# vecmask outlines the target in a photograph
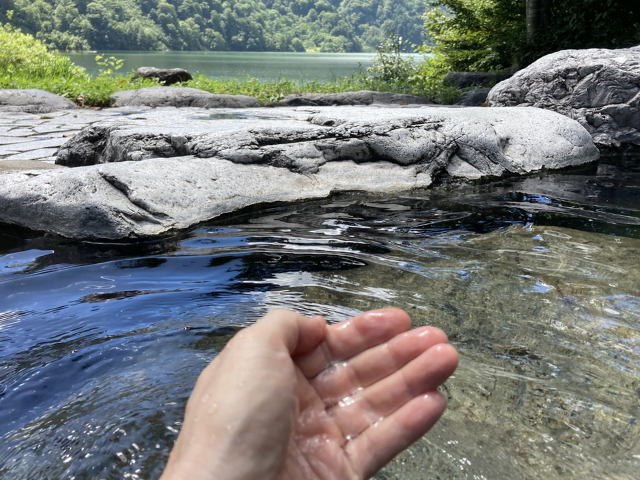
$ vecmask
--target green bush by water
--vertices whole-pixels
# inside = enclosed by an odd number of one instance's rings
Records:
[[[84,69],[72,63],[69,58],[47,50],[46,46],[32,36],[21,32],[8,25],[0,25],[0,75],[5,78],[17,75],[28,76],[36,80],[45,79],[49,77],[71,77],[84,75]]]

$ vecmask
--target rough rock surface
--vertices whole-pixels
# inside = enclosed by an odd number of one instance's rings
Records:
[[[324,166],[313,176],[298,174],[282,168],[256,165],[238,165],[226,160],[181,157],[49,171],[46,175],[37,171],[0,175],[0,221],[74,238],[115,239],[148,237],[187,227],[222,214],[260,203],[282,202],[327,197],[333,190],[362,190],[381,192],[410,189],[417,186],[428,186],[431,182],[430,176],[414,167],[406,168],[386,162],[359,165],[352,161],[332,162]]]
[[[48,113],[53,111],[78,108],[76,104],[68,99],[42,90],[34,89],[6,89],[0,91],[0,112],[22,112],[38,114],[43,113]]]
[[[125,116],[118,115],[89,126],[62,148],[58,163],[86,165],[85,154],[94,164],[77,168],[0,174],[0,221],[75,238],[98,239],[144,238],[183,228],[250,205],[325,197],[334,191],[361,190],[372,192],[393,192],[428,186],[438,177],[476,178],[581,164],[598,159],[598,153],[588,133],[574,121],[559,114],[538,109],[437,108],[429,107],[375,107],[285,108],[275,110],[280,116],[268,116],[260,109],[211,114],[207,109],[152,109]]]
[[[133,78],[151,79],[155,79],[167,86],[180,82],[184,82],[192,80],[192,75],[186,70],[180,68],[168,69],[161,69],[153,67],[141,67],[136,70],[136,73]]]
[[[496,84],[510,77],[510,74],[483,72],[451,72],[444,77],[443,84],[456,86],[462,88],[466,88],[474,86],[481,87],[492,87]]]
[[[490,106],[531,106],[555,111],[577,120],[590,132],[597,146],[608,148],[615,148],[627,145],[640,147],[640,47],[611,50],[602,49],[566,50],[545,56],[492,89],[487,100]]]
[[[422,97],[404,94],[396,94],[392,93],[369,91],[365,90],[364,91],[321,94],[317,93],[295,94],[289,95],[275,105],[282,106],[328,106],[359,105],[386,104],[406,105],[413,104],[429,104],[433,103]]]
[[[434,108],[343,107],[276,109],[277,116],[264,116],[264,110],[243,111],[241,119],[230,119],[228,114],[219,114],[216,120],[195,122],[199,117],[181,111],[172,116],[157,110],[147,112],[143,118],[132,116],[101,122],[83,130],[61,148],[56,163],[67,166],[84,166],[94,164],[142,160],[156,157],[193,156],[204,158],[217,157],[237,163],[269,165],[307,174],[316,173],[320,166],[332,161],[351,160],[361,163],[383,160],[404,166],[419,165],[421,170],[431,174],[447,170],[450,174],[473,178],[510,173],[523,173],[543,168],[559,168],[595,160],[599,155],[587,132],[575,122],[561,115],[538,109]]]
[[[117,92],[110,97],[112,105],[117,107],[130,106],[142,106],[161,107],[165,106],[182,107],[215,108],[247,108],[260,106],[260,102],[251,96],[214,94],[197,89],[169,87],[151,87],[142,89]]]
[[[482,88],[480,89],[476,89],[466,92],[456,99],[453,105],[466,106],[482,106],[486,102],[487,96],[490,91],[490,88]]]

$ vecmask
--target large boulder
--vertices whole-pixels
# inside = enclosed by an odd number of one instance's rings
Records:
[[[440,178],[476,179],[484,177],[526,173],[544,168],[560,168],[595,161],[599,155],[588,133],[577,122],[558,114],[538,109],[437,108],[433,107],[319,107],[278,109],[278,115],[266,116],[263,109],[248,110],[234,118],[234,111],[205,115],[202,109],[150,109],[138,115],[120,116],[89,126],[63,147],[58,163],[83,167],[0,175],[0,221],[74,238],[101,239],[142,238],[168,233],[250,205],[325,197],[336,191],[393,192],[428,186]]]
[[[415,108],[349,107],[317,107],[313,109],[279,109],[280,116],[265,117],[262,110],[243,112],[243,119],[230,119],[225,116],[216,120],[196,122],[198,116],[188,111],[168,112],[156,111],[148,112],[144,118],[117,118],[95,124],[85,129],[64,145],[58,154],[57,164],[68,166],[84,166],[94,164],[143,160],[152,158],[195,155],[202,158],[217,157],[237,163],[271,165],[306,174],[317,173],[320,166],[332,161],[353,160],[359,163],[385,161],[404,166],[417,165],[432,176],[446,171],[453,176],[472,178],[510,173],[520,174],[543,168],[560,168],[592,161],[599,157],[588,133],[580,125],[564,116],[538,109],[506,109],[421,107]]]
[[[191,74],[186,70],[178,68],[168,69],[161,69],[153,67],[141,67],[137,69],[135,74],[132,78],[132,80],[137,78],[148,79],[155,79],[167,86],[181,82],[185,82],[193,79]]]
[[[110,98],[112,106],[118,107],[131,106],[142,106],[161,107],[165,106],[180,107],[221,108],[247,108],[260,106],[260,102],[252,97],[240,95],[233,95],[213,94],[199,89],[170,87],[152,87],[116,92]]]
[[[218,158],[179,157],[168,159],[156,159],[71,169],[53,170],[46,176],[37,171],[0,175],[0,221],[80,239],[130,239],[143,238],[185,228],[211,218],[260,203],[283,202],[326,197],[336,190],[365,190],[375,192],[389,192],[430,185],[430,176],[415,167],[406,168],[386,162],[359,165],[352,161],[333,162],[324,166],[314,176],[303,175],[282,168],[258,165],[240,165]]]
[[[547,55],[493,88],[488,96],[487,101],[490,106],[501,107],[520,106],[541,108],[558,112],[576,120],[590,132],[596,145],[605,149],[629,146],[640,147],[640,47],[611,50],[604,49],[566,50]]]
[[[37,114],[48,113],[54,111],[79,108],[74,102],[66,98],[42,90],[34,89],[6,89],[0,91],[0,112],[15,111]]]
[[[456,86],[460,88],[479,87],[492,87],[498,83],[510,77],[512,75],[505,73],[479,72],[450,72],[444,77],[443,82],[445,85]]]
[[[404,94],[396,94],[392,93],[363,90],[363,91],[335,93],[316,93],[294,94],[289,95],[275,105],[282,106],[332,106],[355,105],[390,104],[402,105],[415,104],[428,104],[432,103],[422,97]]]

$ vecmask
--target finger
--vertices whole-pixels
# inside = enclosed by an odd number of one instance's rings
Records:
[[[345,450],[349,456],[354,469],[360,472],[360,478],[370,478],[379,470],[403,450],[408,447],[426,433],[438,420],[446,408],[446,398],[436,390],[421,395],[413,399],[388,417],[366,429],[361,435],[346,445]]]
[[[275,309],[270,311],[254,325],[255,334],[275,341],[284,343],[289,351],[290,355],[302,355],[307,353],[318,346],[326,338],[326,320],[321,316],[316,316],[311,318],[305,317],[289,310],[281,309]]]
[[[329,415],[334,419],[347,439],[354,438],[358,436],[370,426],[389,416],[414,398],[427,392],[434,391],[451,375],[457,366],[458,356],[454,348],[447,344],[439,344],[426,351],[397,372],[351,396],[341,399],[338,404],[328,410]]]
[[[433,346],[447,342],[447,337],[442,331],[434,327],[422,327],[398,335],[386,343],[369,349],[346,361],[336,363],[324,370],[313,379],[311,383],[327,406],[335,405],[341,399],[352,394],[360,388],[365,388],[396,372]]]
[[[228,363],[235,365],[241,363],[251,370],[261,368],[265,365],[275,365],[281,362],[288,363],[291,355],[307,352],[317,347],[325,338],[327,331],[326,320],[320,316],[308,318],[289,310],[281,309],[275,309],[270,311],[253,325],[237,333],[213,362],[206,367],[201,374],[191,396],[197,396],[207,389],[210,384],[220,372],[229,369],[224,365]]]
[[[307,378],[313,378],[332,363],[350,358],[372,347],[385,342],[403,332],[409,330],[411,323],[409,316],[403,311],[399,309],[384,309],[365,312],[350,319],[328,327],[325,340],[318,347],[307,354],[296,358],[296,364]]]

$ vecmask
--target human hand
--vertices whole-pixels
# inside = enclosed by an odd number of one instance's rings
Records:
[[[273,310],[254,325],[238,333],[200,376],[189,400],[182,428],[161,480],[339,480],[368,478],[431,428],[446,408],[446,399],[436,390],[455,370],[458,360],[456,350],[448,344],[445,334],[437,328],[424,326],[410,331],[410,319],[406,313],[396,308],[363,313],[349,320],[328,327],[323,317],[307,318],[287,310]]]

